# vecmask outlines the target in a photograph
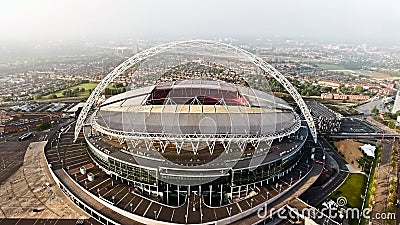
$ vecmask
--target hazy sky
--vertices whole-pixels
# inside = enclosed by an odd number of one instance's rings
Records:
[[[400,42],[400,1],[396,0],[243,0],[116,0],[109,1],[93,0],[0,0],[0,41],[19,41],[76,40],[86,39],[91,40],[111,40],[121,38],[138,38],[151,37],[155,38],[170,37],[175,38],[190,37],[257,36],[273,37],[278,36],[298,38],[355,40],[390,41]]]

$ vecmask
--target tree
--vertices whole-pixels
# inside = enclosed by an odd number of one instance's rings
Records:
[[[124,86],[123,85],[122,83],[116,83],[111,86],[116,89],[116,88],[120,88]]]
[[[55,94],[51,94],[50,97],[50,99],[56,99],[57,97],[57,95]]]
[[[396,122],[394,121],[389,121],[388,126],[389,128],[394,129],[396,126]]]
[[[41,130],[46,130],[51,128],[51,124],[47,122],[48,123],[42,123],[38,125],[38,129]]]
[[[346,88],[342,83],[339,87],[339,91],[343,94],[346,94],[347,92]]]
[[[105,88],[104,90],[104,94],[107,95],[111,95],[112,94],[112,90],[109,88]]]
[[[322,87],[321,90],[321,92],[325,93],[329,93],[332,92],[332,87]]]
[[[42,95],[40,94],[35,94],[34,96],[34,100],[37,100],[42,98]]]
[[[362,86],[356,86],[354,90],[356,94],[358,94],[362,93],[364,89],[363,88]]]
[[[376,105],[371,111],[371,113],[376,115],[379,114],[379,111],[376,107]]]

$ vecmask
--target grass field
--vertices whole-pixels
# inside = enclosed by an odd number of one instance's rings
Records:
[[[338,188],[331,196],[331,198],[335,200],[341,196],[346,198],[347,200],[347,204],[349,207],[361,209],[363,200],[361,197],[365,193],[365,189],[367,184],[367,177],[363,174],[350,174],[346,180],[341,187]]]
[[[339,65],[326,63],[316,63],[317,66],[322,69],[329,70],[345,70],[347,69]]]
[[[89,89],[93,90],[98,84],[99,83],[84,83],[82,84],[76,85],[66,89],[58,91],[54,93],[52,93],[42,97],[44,99],[49,99],[52,94],[54,94],[58,97],[56,98],[61,98],[66,97],[62,95],[62,92],[66,90],[72,90],[78,88],[83,88],[86,90],[83,92],[79,92],[78,96],[76,96],[80,98],[89,97],[90,94]]]

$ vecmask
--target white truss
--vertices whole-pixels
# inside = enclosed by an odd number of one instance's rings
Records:
[[[147,150],[151,150],[153,147],[153,145],[154,141],[152,140],[144,140]]]
[[[196,142],[191,142],[192,147],[194,155],[197,155],[198,154],[198,150],[200,142],[198,141]]]
[[[237,141],[236,142],[237,146],[239,147],[242,152],[246,149],[247,145],[247,141],[239,140]]]
[[[189,134],[157,133],[152,133],[136,131],[126,131],[116,130],[106,127],[99,125],[97,121],[96,113],[93,113],[91,117],[90,124],[93,129],[102,134],[116,138],[121,138],[125,140],[139,140],[152,143],[162,141],[168,141],[171,143],[179,144],[183,144],[183,142],[190,143],[204,142],[207,143],[216,142],[220,142],[226,145],[226,142],[232,142],[232,141],[236,143],[241,142],[244,146],[244,143],[251,143],[253,147],[257,148],[260,142],[282,138],[294,133],[299,130],[301,126],[301,122],[299,116],[295,112],[295,121],[294,125],[290,127],[283,130],[280,130],[274,133],[262,134],[195,134]]]
[[[199,150],[200,142],[206,143],[210,152],[211,156],[214,152],[216,142],[221,143],[226,153],[232,152],[231,146],[232,142],[237,145],[238,148],[242,153],[246,148],[249,143],[254,148],[256,153],[268,153],[272,144],[273,140],[288,136],[299,130],[301,126],[301,122],[299,116],[295,113],[295,121],[297,121],[293,126],[275,133],[263,135],[255,134],[208,134],[184,134],[158,133],[136,132],[134,131],[130,132],[115,130],[102,126],[97,123],[96,111],[92,115],[90,121],[91,127],[103,136],[113,137],[117,139],[122,139],[132,143],[132,147],[134,148],[139,145],[140,142],[145,144],[146,149],[149,151],[155,149],[164,153],[169,143],[174,144],[178,155],[181,153],[184,143],[189,143],[194,154],[197,155]],[[159,143],[160,147],[154,148],[153,143]]]
[[[226,153],[228,153],[228,151],[229,151],[232,140],[228,140],[226,141],[221,141],[221,143],[223,146]]]
[[[140,141],[139,139],[131,139],[131,143],[133,148],[136,148],[138,145]]]
[[[179,155],[182,149],[184,142],[185,141],[180,142],[180,143],[176,141],[174,141],[175,147],[176,145],[177,154]]]
[[[207,140],[206,142],[210,153],[212,155],[214,152],[215,144],[216,142],[215,141],[211,141]]]
[[[159,144],[160,144],[162,153],[166,152],[165,151],[165,150],[169,144],[169,141],[165,141],[164,143],[164,141],[160,141]]]
[[[118,76],[128,69],[134,67],[138,68],[139,63],[150,57],[174,48],[178,46],[190,45],[199,46],[199,45],[210,46],[233,53],[234,52],[239,55],[244,56],[259,68],[267,74],[271,76],[283,86],[293,98],[299,107],[306,120],[311,133],[315,142],[317,142],[317,133],[314,121],[309,110],[301,96],[289,81],[277,70],[262,59],[247,51],[229,44],[207,40],[192,40],[188,41],[179,41],[167,43],[150,48],[135,55],[123,62],[108,74],[93,91],[89,97],[78,118],[75,129],[74,137],[74,141],[76,141],[90,111],[93,106],[99,98],[103,90]]]

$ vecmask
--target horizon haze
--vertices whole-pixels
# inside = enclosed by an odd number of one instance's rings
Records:
[[[400,2],[392,0],[376,1],[372,0],[336,1],[322,1],[318,0],[298,1],[293,0],[271,1],[251,0],[247,1],[231,0],[224,0],[214,1],[210,0],[196,1],[171,0],[167,1],[146,0],[90,1],[65,0],[57,1],[44,0],[34,1],[24,0],[20,1],[2,0],[0,10],[0,28],[3,32],[0,38],[0,43],[24,43],[54,41],[58,40],[69,41],[104,41],[125,39],[156,38],[193,38],[232,37],[236,38],[247,37],[295,38],[334,41],[387,43],[400,43],[400,31],[397,26],[400,22],[400,14],[396,13],[400,6]]]

